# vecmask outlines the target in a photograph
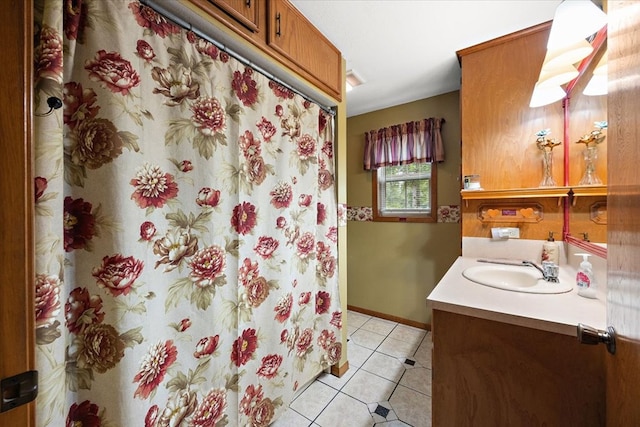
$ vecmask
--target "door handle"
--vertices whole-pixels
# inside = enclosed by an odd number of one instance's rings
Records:
[[[32,370],[7,378],[2,379],[0,382],[1,402],[0,407],[0,412],[4,412],[29,402],[35,399],[38,393],[38,371]]]
[[[609,353],[615,354],[616,350],[615,335],[616,335],[615,330],[612,326],[607,327],[606,331],[597,329],[581,323],[577,325],[577,337],[579,342],[583,344],[594,345],[601,343],[605,344]]]

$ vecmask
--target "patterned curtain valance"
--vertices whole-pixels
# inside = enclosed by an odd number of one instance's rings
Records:
[[[370,131],[365,133],[364,170],[376,169],[380,167],[426,162],[444,162],[444,149],[441,134],[441,126],[446,121],[442,118],[429,118],[418,121],[410,122]]]

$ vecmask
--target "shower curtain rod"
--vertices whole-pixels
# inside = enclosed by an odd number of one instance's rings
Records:
[[[333,116],[336,114],[334,107],[327,106],[307,95],[278,78],[274,75],[233,50],[227,46],[215,40],[202,31],[194,27],[191,23],[186,21],[163,7],[152,0],[139,0],[141,4],[151,8],[166,18],[172,21],[184,29],[191,31],[200,37],[212,43],[217,47],[245,65],[251,67],[268,78],[292,91],[305,99],[318,105],[323,110]]]

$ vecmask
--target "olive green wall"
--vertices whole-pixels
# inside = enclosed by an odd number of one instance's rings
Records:
[[[358,221],[348,221],[347,227],[348,245],[347,299],[348,305],[419,323],[431,324],[431,314],[426,305],[426,298],[461,252],[461,227],[459,223],[401,223]],[[443,117],[446,122],[441,129],[445,148],[445,161],[437,166],[437,205],[460,205],[460,167],[461,163],[460,138],[459,90],[446,94],[356,116],[347,119],[347,203],[349,207],[372,207],[372,185],[371,172],[363,170],[364,135],[366,131],[431,117]]]

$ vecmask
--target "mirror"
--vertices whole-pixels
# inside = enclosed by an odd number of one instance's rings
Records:
[[[568,130],[568,141],[569,183],[575,193],[569,211],[569,234],[574,238],[595,243],[606,243],[607,231],[606,198],[607,170],[607,129],[603,129],[602,134],[606,137],[598,144],[594,138],[586,145],[584,137],[597,130],[596,122],[607,121],[607,95],[591,96],[585,95],[584,90],[592,78],[594,70],[601,60],[606,61],[606,29],[592,41],[595,49],[589,64],[570,86],[565,126]],[[603,182],[598,186],[593,179],[589,180],[585,178],[596,176]],[[590,185],[580,185],[581,181],[589,181]],[[587,163],[592,160],[593,170]],[[585,159],[586,154],[590,154],[589,158]],[[591,172],[584,177],[587,170]]]

